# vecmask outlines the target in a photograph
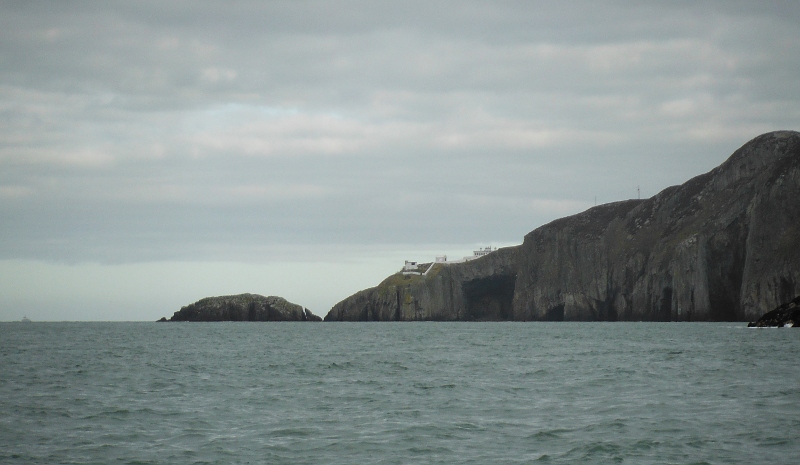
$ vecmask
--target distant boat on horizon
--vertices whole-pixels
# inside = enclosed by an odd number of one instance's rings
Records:
[[[29,319],[25,316],[24,315],[21,321],[23,323],[31,323],[31,320]]]

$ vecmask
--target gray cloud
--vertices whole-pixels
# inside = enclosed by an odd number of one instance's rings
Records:
[[[511,243],[541,223],[605,202],[634,197],[638,185],[646,196],[715,167],[744,142],[765,130],[800,128],[800,8],[793,2],[725,2],[470,2],[237,2],[233,5],[200,2],[4,3],[0,24],[0,258],[70,261],[129,262],[159,260],[269,260],[279,250],[306,244],[335,248],[361,245]]]

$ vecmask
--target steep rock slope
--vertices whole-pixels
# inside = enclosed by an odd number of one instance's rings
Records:
[[[624,202],[594,208],[581,214],[555,221],[528,234],[520,250],[519,272],[514,295],[514,319],[521,320],[644,320],[680,321],[751,320],[798,294],[800,281],[800,133],[783,131],[759,136],[739,149],[723,165],[680,186],[668,188],[649,200]]]
[[[800,293],[800,132],[778,131],[757,137],[740,148],[723,165],[680,186],[670,187],[650,199],[624,201],[600,206],[550,223],[527,234],[521,246],[503,249],[468,263],[437,266],[428,276],[405,278],[398,273],[376,287],[355,294],[334,306],[325,320],[577,320],[581,321],[622,320],[677,321],[754,320],[764,313]]]

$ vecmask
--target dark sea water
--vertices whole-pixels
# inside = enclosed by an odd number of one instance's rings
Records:
[[[183,463],[355,464],[460,463],[487,464],[549,463],[722,464],[800,464],[800,329],[746,329],[743,324],[677,323],[111,323],[0,323],[0,463],[118,464]]]

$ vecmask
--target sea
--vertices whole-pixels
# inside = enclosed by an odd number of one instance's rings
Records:
[[[442,323],[120,323],[116,322],[0,323],[0,463],[9,464],[665,464],[800,464],[800,329],[748,329],[744,323]]]

